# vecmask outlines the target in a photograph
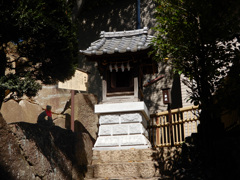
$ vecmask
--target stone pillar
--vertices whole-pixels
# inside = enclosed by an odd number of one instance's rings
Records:
[[[144,102],[126,102],[128,103],[123,103],[103,104],[95,105],[95,113],[99,114],[99,128],[98,137],[94,146],[93,150],[111,150],[128,149],[132,148],[141,149],[150,148],[151,145],[148,139],[148,133],[146,129],[147,127],[147,122],[149,119],[149,114]]]

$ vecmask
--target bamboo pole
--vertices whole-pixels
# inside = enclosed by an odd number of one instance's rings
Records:
[[[175,124],[176,126],[174,119],[174,114],[172,114],[171,117],[172,120],[171,121],[170,127],[173,129],[171,129],[172,131],[172,135],[171,133],[172,139],[171,137],[172,145],[173,147],[176,141],[175,136]]]
[[[176,127],[176,143],[179,143],[178,134],[178,130],[180,127],[179,121],[178,118],[178,114],[175,114],[175,122],[177,122]]]
[[[164,116],[165,118],[165,141],[166,145],[169,145],[168,141],[169,143],[168,132],[168,125],[167,127],[168,124],[166,120],[166,116]]]
[[[161,130],[161,134],[162,134],[161,139],[162,141],[161,143],[163,146],[164,142],[164,128],[162,125]],[[161,124],[163,125],[164,121],[163,116],[162,118],[161,121],[162,119]]]
[[[197,131],[198,120],[198,114],[197,116],[198,111],[197,106],[192,106],[194,107],[188,107],[171,110],[170,114],[169,112],[167,111],[151,115],[152,124],[150,123],[151,128],[150,128],[149,132],[153,134],[150,137],[154,138],[152,142],[156,144],[156,146],[163,147],[181,144],[184,140],[186,136],[190,135],[193,131]],[[170,117],[171,114],[171,119]],[[154,118],[154,123],[153,121]],[[166,120],[168,119],[169,121]],[[154,128],[154,133],[153,131]]]
[[[156,143],[157,145],[160,144],[160,128],[158,127],[156,127]],[[160,117],[156,117],[156,124],[157,126],[160,125]]]

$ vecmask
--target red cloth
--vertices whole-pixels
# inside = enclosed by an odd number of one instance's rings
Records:
[[[50,110],[46,110],[46,113],[48,117],[52,117],[52,112]]]

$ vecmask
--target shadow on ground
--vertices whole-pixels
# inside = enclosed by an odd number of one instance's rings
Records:
[[[206,154],[203,153],[199,144],[198,138],[198,134],[194,134],[190,137],[188,137],[184,143],[179,147],[173,147],[157,148],[155,153],[153,155],[153,159],[158,163],[155,167],[160,173],[163,176],[173,180],[213,180],[217,179],[222,180],[232,179],[230,180],[240,179],[240,136],[239,131],[236,133],[225,133],[224,137],[220,140],[213,142],[212,147]]]

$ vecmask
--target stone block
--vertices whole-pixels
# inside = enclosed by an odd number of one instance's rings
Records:
[[[39,105],[32,103],[26,100],[21,100],[19,103],[19,104],[24,112],[25,112],[26,118],[23,120],[26,122],[36,123],[37,121],[37,119],[40,114],[43,110],[42,109]]]
[[[155,175],[155,171],[154,162],[150,162],[152,161],[148,162],[130,162],[114,163],[102,164],[98,164],[94,165],[94,177],[101,178],[116,178],[127,177],[141,178],[150,178],[154,176]]]
[[[96,148],[101,147],[109,147],[111,150],[111,147],[115,149],[125,149],[126,147],[131,148],[129,147],[134,147],[138,148],[138,146],[142,146],[142,148],[146,148],[150,147],[150,143],[148,139],[143,135],[142,134],[140,135],[131,135],[107,136],[99,136],[97,139],[96,144],[95,142],[94,148],[96,151]]]
[[[76,140],[74,148],[75,156],[74,156],[76,161],[78,162],[78,165],[82,165],[82,166],[91,164],[93,153],[92,149],[93,145],[93,143],[91,137],[88,133],[75,133],[76,137]]]
[[[95,113],[99,114],[114,113],[116,114],[117,113],[141,112],[141,114],[143,114],[146,119],[148,119],[150,118],[148,110],[144,102],[142,101],[138,102],[131,102],[117,103],[105,104],[101,104],[95,105]]]
[[[99,127],[99,131],[98,135],[101,136],[106,136],[106,135],[110,136],[112,134],[112,130],[111,125],[102,125]]]
[[[60,127],[66,129],[66,122],[65,118],[58,118],[54,120],[54,123],[55,125]]]
[[[147,122],[144,116],[140,113],[124,113],[126,114],[122,114],[121,113],[120,118],[121,123],[135,123],[140,122],[145,126],[143,127],[147,127]]]
[[[99,136],[104,136],[119,135],[125,135],[129,134],[129,125],[127,124],[116,124],[112,125],[101,125],[99,128]]]
[[[142,121],[142,117],[140,113],[128,113],[126,114],[122,114],[120,115],[121,123],[129,123],[132,122],[130,123],[137,122],[141,122]]]
[[[143,178],[150,178],[154,176],[156,172],[156,167],[154,166],[154,162],[145,162],[147,161],[138,163],[139,172],[139,176]]]
[[[112,134],[115,135],[127,135],[129,133],[129,129],[128,124],[119,124],[117,125],[113,125],[112,128]]]
[[[144,135],[130,135],[128,136],[121,136],[120,139],[120,145],[122,146],[126,146],[141,145],[145,145],[149,144],[149,142]]]
[[[151,161],[152,159],[153,150],[151,149],[139,149],[131,148],[133,149],[122,150],[118,150],[110,151],[112,150],[106,151],[94,151],[95,153],[97,152],[99,153],[95,155],[100,158],[98,160],[98,162],[105,163],[111,163],[124,162],[122,161],[129,162],[134,162],[147,161]],[[94,165],[94,162],[93,163]]]
[[[129,134],[143,134],[145,131],[145,129],[141,123],[131,123],[133,124],[129,124]]]
[[[133,147],[132,149],[124,150],[120,150],[112,151],[111,156],[111,162],[107,162],[109,163],[114,162],[114,163],[121,162],[130,162],[141,161],[139,154],[139,151],[134,149]]]
[[[98,115],[96,114],[94,114],[94,106],[97,102],[97,98],[93,94],[89,94],[79,93],[74,96],[74,107],[75,105],[74,112],[75,121],[74,124],[75,128],[75,132],[88,132],[94,140],[95,139],[97,138],[98,128]],[[71,111],[67,113],[67,114],[71,115]]]
[[[42,88],[38,93],[38,95],[34,97],[34,99],[38,105],[39,104],[42,108],[46,108],[46,105],[48,105],[52,106],[52,111],[56,113],[60,113],[63,112],[66,105],[66,102],[68,102],[71,96],[70,90],[60,89],[57,88],[57,85],[49,85],[45,86],[42,86]]]
[[[102,136],[98,137],[96,142],[94,146],[95,147],[106,147],[111,146],[109,147],[114,146],[119,146],[119,137],[115,136]]]
[[[108,164],[101,164],[95,165],[94,172],[94,177],[107,178],[113,178],[124,177],[128,177],[135,176],[135,177],[139,176],[138,170],[137,166],[136,166],[132,163],[126,163],[122,164],[118,163],[110,163]]]
[[[25,120],[26,116],[25,112],[23,111],[21,107],[17,102],[13,100],[10,100],[2,104],[1,111],[3,117],[7,123],[20,122]]]
[[[18,104],[17,102],[13,100],[10,100],[2,104],[1,112],[3,116],[7,123],[19,122],[23,122],[36,123],[39,115],[42,111],[42,108],[36,104],[30,103],[30,102],[26,100],[21,100]]]
[[[99,124],[115,124],[113,123],[117,124],[120,123],[119,120],[119,115],[100,115],[99,120]]]

